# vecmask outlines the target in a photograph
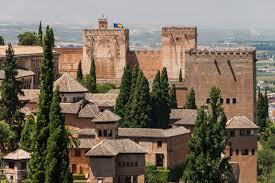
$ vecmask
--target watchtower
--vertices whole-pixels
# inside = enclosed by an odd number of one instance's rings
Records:
[[[196,48],[197,46],[197,28],[195,27],[163,27],[162,30],[162,50],[161,48],[162,56],[162,66],[167,68],[168,76],[169,76],[169,80],[178,80],[180,70],[182,70],[182,74],[184,78],[185,74],[185,51],[189,49]]]
[[[103,80],[112,80],[112,81],[121,79],[126,62],[126,57],[128,49],[129,41],[129,30],[122,28],[108,28],[108,22],[106,18],[100,18],[98,21],[98,28],[94,29],[87,29],[83,30],[83,50],[82,69],[84,74],[89,74],[91,62],[91,57],[95,61],[96,73],[98,80],[102,79]]]

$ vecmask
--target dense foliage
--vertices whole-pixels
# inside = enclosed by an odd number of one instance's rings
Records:
[[[22,149],[28,152],[30,152],[32,151],[32,147],[33,137],[35,129],[35,117],[33,115],[29,115],[28,117],[27,115],[27,119],[26,121],[23,129],[21,133],[20,146],[19,144],[20,149]]]
[[[81,82],[83,78],[82,67],[82,66],[81,62],[78,63],[77,76],[77,81]]]
[[[6,52],[6,56],[1,66],[5,74],[5,78],[2,82],[0,88],[1,97],[0,98],[0,120],[4,120],[10,125],[12,130],[16,133],[16,138],[14,142],[14,148],[16,148],[16,144],[19,142],[20,136],[24,121],[24,114],[20,112],[21,109],[24,105],[24,103],[19,100],[18,95],[23,95],[23,93],[20,87],[20,82],[16,80],[17,70],[17,66],[15,58],[14,52],[11,45],[9,43],[7,51]]]
[[[9,124],[8,124],[4,121],[0,121],[0,152],[5,153],[10,151],[13,150],[13,143],[14,145],[13,141],[15,140],[16,136],[16,135],[12,130]]]
[[[36,46],[40,45],[40,42],[36,33],[34,32],[25,32],[18,35],[18,45],[31,46]]]
[[[169,174],[171,172],[167,169],[163,168],[157,168],[156,166],[152,165],[146,165],[145,170],[145,182],[148,183],[167,183],[169,178]]]
[[[260,128],[260,132],[264,132],[268,124],[268,103],[267,94],[263,95],[259,87],[258,92],[257,102],[256,115],[256,123],[259,127]]]
[[[221,108],[220,99],[221,97],[219,88],[213,87],[210,91],[209,95],[211,100],[210,106],[211,108],[209,113],[205,112],[203,107],[199,108],[195,127],[190,143],[190,148],[191,152],[188,156],[188,163],[183,176],[186,182],[204,182],[208,183],[219,182],[229,182],[230,180],[232,170],[227,158],[221,158],[221,154],[222,154],[225,148],[227,142],[226,138],[226,117],[222,107]]]
[[[197,109],[195,98],[195,92],[193,88],[191,88],[188,92],[186,99],[186,101],[184,107],[186,109]]]
[[[170,108],[173,109],[177,108],[177,104],[176,91],[175,84],[172,84],[172,86],[169,90],[169,99],[170,97],[169,104]]]

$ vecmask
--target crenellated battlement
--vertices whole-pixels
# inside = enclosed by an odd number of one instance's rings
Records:
[[[147,56],[151,55],[154,56],[158,56],[162,53],[161,52],[160,50],[134,50],[127,52],[131,55],[135,55],[139,56],[144,55],[149,55]]]
[[[105,36],[109,35],[107,36],[114,35],[127,35],[128,37],[129,33],[129,29],[84,29],[83,32],[84,35],[91,35],[104,36],[107,35]]]
[[[252,54],[256,52],[256,49],[253,47],[239,47],[235,48],[229,47],[218,47],[214,48],[204,47],[199,47],[196,49],[185,50],[187,51],[185,52],[191,55],[219,55],[223,56],[236,55],[243,56],[248,55],[252,53]]]

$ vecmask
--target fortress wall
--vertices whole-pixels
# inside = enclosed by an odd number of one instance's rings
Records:
[[[59,66],[59,74],[61,75],[66,72],[68,73],[75,78],[76,78],[77,73],[78,63],[81,62],[82,58],[82,52],[83,54],[82,48],[56,48],[53,50],[60,54],[58,62]]]
[[[207,99],[209,95],[209,91],[211,87],[216,86],[220,88],[223,101],[223,106],[228,118],[229,119],[234,116],[242,115],[247,116],[250,120],[255,121],[256,85],[256,55],[255,51],[204,51],[192,50],[186,53],[186,72],[185,85],[194,88],[196,95],[196,102],[198,106],[207,104]],[[226,103],[226,99],[230,101],[230,103]],[[236,98],[236,103],[232,100]]]
[[[141,69],[148,80],[153,80],[158,70],[162,71],[161,55],[160,51],[155,50],[153,51],[128,51],[127,56],[127,61],[132,68],[135,66],[133,65],[138,65],[140,69]]]

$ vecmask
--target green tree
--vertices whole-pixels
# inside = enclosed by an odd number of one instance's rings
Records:
[[[140,128],[144,128],[148,127],[151,122],[152,118],[151,117],[151,107],[150,102],[149,85],[148,81],[144,76],[142,71],[139,71],[139,72],[137,80],[135,92],[132,101],[130,105],[129,111],[125,117],[125,127]]]
[[[264,104],[265,108],[264,109],[266,114],[265,114],[268,121],[269,115],[269,111],[268,110],[269,106],[268,102],[267,89],[268,88],[265,88],[264,99]]]
[[[72,183],[72,176],[70,172],[69,161],[69,154],[68,150],[69,140],[67,135],[68,133],[65,127],[64,117],[62,113],[61,114],[61,109],[59,105],[60,101],[59,100],[59,93],[57,89],[53,95],[50,112],[50,116],[49,131],[50,135],[48,139],[47,146],[47,153],[45,161],[45,183]]]
[[[19,39],[18,45],[31,46],[35,46],[40,45],[40,44],[37,34],[33,32],[25,32],[23,33],[18,35],[18,41]]]
[[[20,86],[20,82],[16,80],[17,70],[16,71],[17,66],[13,50],[11,44],[9,44],[7,49],[6,52],[6,56],[2,65],[2,68],[5,73],[5,78],[2,82],[0,88],[1,97],[0,98],[0,120],[4,120],[10,125],[11,125],[12,130],[16,133],[16,140],[14,141],[15,145],[14,147],[16,148],[16,143],[18,143],[20,138],[21,131],[23,126],[24,117],[23,113],[19,112],[24,105],[24,103],[19,100],[18,95],[22,95],[24,94],[21,89]]]
[[[270,178],[271,180],[271,175],[272,169],[274,166],[275,160],[275,156],[273,150],[268,147],[264,147],[258,151],[257,162],[257,166],[258,164],[257,170],[259,182],[269,182]]]
[[[260,88],[258,88],[257,106],[256,115],[256,122],[260,129],[260,132],[264,132],[267,126],[267,122],[266,101],[265,97],[263,96],[261,90],[260,92]]]
[[[54,33],[52,28],[50,28],[49,31],[49,36],[51,41],[51,45],[53,49],[55,46],[55,40]]]
[[[2,36],[0,36],[0,45],[5,45],[4,37]]]
[[[81,60],[78,64],[77,75],[77,81],[81,82],[83,78],[82,69]]]
[[[226,146],[227,141],[226,134],[226,123],[227,119],[223,110],[220,103],[220,90],[214,86],[210,91],[211,106],[210,113],[206,113],[203,107],[199,108],[194,131],[189,145],[191,152],[188,157],[188,163],[185,171],[184,172],[184,178],[186,182],[203,182],[207,183],[220,182],[230,182],[230,179],[232,171],[231,167],[229,163],[228,158],[221,158],[221,154],[222,154]]]
[[[42,24],[40,20],[38,35],[39,45],[41,45],[42,47],[43,43],[43,37]]]
[[[124,67],[124,72],[123,74],[121,83],[120,87],[120,91],[117,99],[116,100],[115,113],[121,117],[122,119],[123,118],[125,114],[125,107],[128,101],[130,96],[131,84],[132,75],[130,69],[128,65],[126,65],[125,69]],[[121,121],[122,123],[123,119]]]
[[[16,136],[16,135],[12,130],[9,124],[8,124],[4,121],[0,121],[0,140],[1,138],[0,143],[0,153],[5,153],[10,151],[13,150],[13,143],[11,143],[15,140]]]
[[[91,51],[91,60],[90,75],[90,84],[91,90],[92,92],[96,92],[96,71],[94,59],[93,52],[93,48]]]
[[[35,119],[33,115],[29,115],[28,117],[27,115],[27,119],[26,121],[23,129],[21,133],[20,145],[19,147],[24,150],[28,152],[31,152],[32,150],[32,146],[34,133],[35,127]]]
[[[41,85],[40,88],[40,93],[39,97],[37,119],[35,125],[35,131],[33,139],[32,154],[29,164],[28,179],[29,182],[41,183],[45,183],[45,173],[44,168],[47,144],[47,142],[49,135],[48,129],[50,108],[52,99],[53,91],[53,82],[54,68],[52,46],[52,42],[50,32],[48,28],[44,37],[43,46],[43,59],[41,64],[40,73],[41,71],[40,80]]]
[[[179,78],[179,82],[182,82],[183,80],[182,75],[182,71],[180,67]]]
[[[186,99],[185,105],[184,108],[187,109],[197,109],[195,98],[195,92],[193,88],[191,88],[188,93]]]
[[[176,93],[175,84],[172,84],[172,86],[169,90],[169,99],[170,97],[169,104],[170,108],[174,109],[177,108],[177,102]]]

